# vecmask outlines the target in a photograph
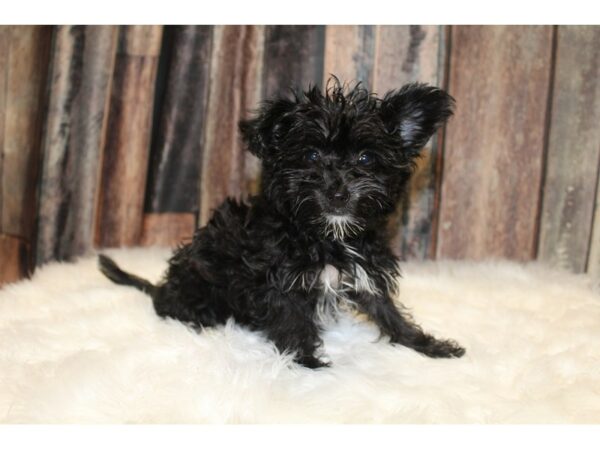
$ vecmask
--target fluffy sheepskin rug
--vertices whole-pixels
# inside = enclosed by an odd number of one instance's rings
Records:
[[[92,257],[73,264],[51,264],[38,271],[32,279],[0,289],[0,422],[51,423],[273,423],[277,422],[428,423],[600,423],[600,294],[592,279],[549,270],[535,264],[442,262],[404,263],[401,299],[421,325],[438,336],[454,338],[468,349],[465,358],[453,360],[432,360],[406,348],[391,346],[370,323],[346,315],[328,329],[324,337],[326,350],[334,366],[314,372],[291,363],[289,356],[279,354],[265,339],[232,323],[198,334],[176,321],[158,319],[148,297],[134,289],[113,285],[99,273]],[[130,249],[109,252],[123,267],[154,280],[159,279],[170,251],[162,249]]]

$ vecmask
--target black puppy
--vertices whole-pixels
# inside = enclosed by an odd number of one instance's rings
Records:
[[[412,171],[415,158],[431,136],[452,115],[453,99],[440,89],[421,84],[410,84],[379,99],[359,86],[349,89],[334,79],[324,93],[315,87],[306,92],[265,102],[254,118],[240,123],[242,136],[250,151],[262,160],[262,185],[260,194],[243,203],[228,199],[218,208],[206,226],[196,231],[192,242],[177,249],[170,261],[164,281],[157,286],[123,271],[109,258],[100,255],[100,267],[104,274],[116,283],[134,286],[151,295],[157,314],[202,327],[224,324],[231,316],[239,323],[263,332],[282,351],[294,352],[297,363],[313,368],[327,365],[314,354],[321,342],[319,334],[324,320],[335,314],[338,308],[349,306],[371,318],[391,341],[414,349],[430,357],[461,357],[465,351],[452,340],[438,340],[423,331],[395,307],[392,300],[397,293],[398,262],[389,249],[385,228],[386,219],[393,212]]]

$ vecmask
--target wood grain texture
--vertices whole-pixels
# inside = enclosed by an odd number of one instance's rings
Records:
[[[598,169],[597,164],[600,154],[600,26],[559,26],[557,32],[557,46],[550,130],[539,241],[538,258],[574,272],[585,272],[594,209],[595,185]]]
[[[113,77],[103,161],[101,187],[98,204],[96,227],[96,244],[103,247],[114,246],[131,246],[139,243],[142,229],[144,199],[151,132],[156,71],[161,44],[162,26],[128,26],[121,29]]]
[[[398,89],[405,84],[416,81],[438,85],[443,75],[440,71],[439,62],[442,49],[444,27],[438,26],[376,26],[376,53],[374,62],[373,89],[381,95],[392,89]]]
[[[325,26],[289,26],[285,26],[267,26],[265,32],[263,91],[264,99],[289,94],[289,88],[305,90],[311,85],[321,85],[323,76]]]
[[[337,76],[341,81],[349,83],[362,82],[366,88],[373,88],[373,75],[375,48],[376,27],[371,25],[331,25],[326,27],[325,40],[324,75],[324,86],[331,75]]]
[[[6,111],[6,84],[8,72],[9,49],[11,26],[0,26],[0,231],[2,226],[3,198],[3,154],[5,121]]]
[[[198,182],[200,173],[205,115],[205,107],[208,95],[208,85],[212,36],[212,26],[177,26],[165,28],[165,39],[169,47],[166,51],[171,56],[167,62],[166,87],[159,115],[158,127],[152,147],[146,198],[146,211],[159,213],[172,212],[191,212],[197,214],[199,202]]]
[[[161,48],[163,26],[134,25],[121,27],[123,30],[120,36],[119,43],[119,52],[130,57],[138,56],[143,57],[159,57]]]
[[[544,145],[544,135],[552,56],[552,27],[536,26],[452,26],[449,91],[457,99],[457,113],[447,130],[444,154],[444,171],[442,183],[437,255],[446,258],[471,258],[478,259],[500,257],[522,260],[535,258],[537,225]]]
[[[144,246],[160,246],[175,247],[181,243],[190,242],[195,230],[196,220],[196,215],[192,213],[149,213],[144,215],[143,228],[140,244]]]
[[[444,26],[420,26],[376,26],[376,49],[373,74],[373,90],[382,96],[390,90],[397,89],[408,83],[417,81],[439,86],[443,85],[445,48]],[[390,231],[395,237],[392,242],[392,248],[400,256],[407,259],[424,259],[433,255],[435,233],[434,220],[434,209],[436,201],[436,170],[438,139],[435,135],[423,150],[405,196],[390,223]]]
[[[6,284],[14,282],[29,275],[29,262],[30,258],[29,254],[30,248],[25,240],[4,234],[0,234],[0,287]]]
[[[38,218],[36,257],[38,265],[53,259],[67,260],[86,253],[93,247],[94,239],[95,215],[104,137],[118,32],[117,26],[59,26],[56,30],[52,61],[49,105],[42,148],[43,160]]]
[[[260,100],[263,60],[264,26],[215,26],[214,30],[211,63],[209,98],[206,119],[200,187],[200,225],[205,224],[214,209],[228,196],[240,197],[258,190],[260,168],[258,160],[248,152],[244,152],[238,133],[238,123],[240,119],[247,117],[249,111],[255,108]]]
[[[595,205],[593,222],[593,226],[590,238],[590,246],[588,254],[588,259],[586,269],[587,273],[589,274],[597,280],[600,280],[600,161],[598,167],[598,174],[596,189]]]
[[[13,26],[4,29],[0,37],[3,42],[0,47],[4,64],[0,69],[4,83],[0,88],[4,92],[0,98],[3,102],[0,107],[3,111],[0,150],[2,157],[1,219],[0,228],[2,232],[31,240],[36,212],[36,183],[39,167],[41,126],[45,99],[45,86],[48,69],[49,51],[53,27],[43,26]]]

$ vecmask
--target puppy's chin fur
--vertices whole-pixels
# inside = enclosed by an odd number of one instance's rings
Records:
[[[331,238],[337,241],[342,241],[348,238],[357,236],[363,229],[359,222],[352,216],[348,214],[340,215],[329,214],[325,216],[324,233],[325,238]]]
[[[405,345],[431,357],[457,357],[465,351],[452,341],[438,340],[423,332],[405,313],[398,310],[392,301],[399,273],[397,261],[389,248],[384,225],[402,193],[419,150],[452,113],[453,99],[442,90],[424,85],[408,85],[379,99],[359,86],[349,89],[335,80],[324,93],[315,87],[288,99],[280,98],[265,103],[254,118],[239,125],[249,150],[262,159],[263,175],[261,192],[246,203],[228,200],[219,207],[205,227],[197,230],[191,243],[180,247],[171,258],[163,281],[155,286],[140,278],[122,271],[110,258],[100,257],[101,270],[113,281],[137,287],[152,296],[155,309],[160,316],[171,317],[201,328],[225,323],[231,317],[241,324],[263,333],[283,352],[294,352],[296,361],[312,369],[327,365],[317,357],[322,325],[340,309],[350,307],[368,316],[393,343]]]

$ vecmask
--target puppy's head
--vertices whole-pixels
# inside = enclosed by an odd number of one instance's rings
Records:
[[[276,208],[303,226],[339,240],[356,235],[382,220],[393,211],[414,165],[414,160],[432,135],[452,115],[453,99],[442,90],[422,84],[410,84],[379,99],[358,85],[350,89],[333,80],[324,93],[314,87],[289,99],[282,98],[265,102],[253,119],[239,123],[242,135],[250,151],[261,159],[263,168],[262,183],[263,193]]]

